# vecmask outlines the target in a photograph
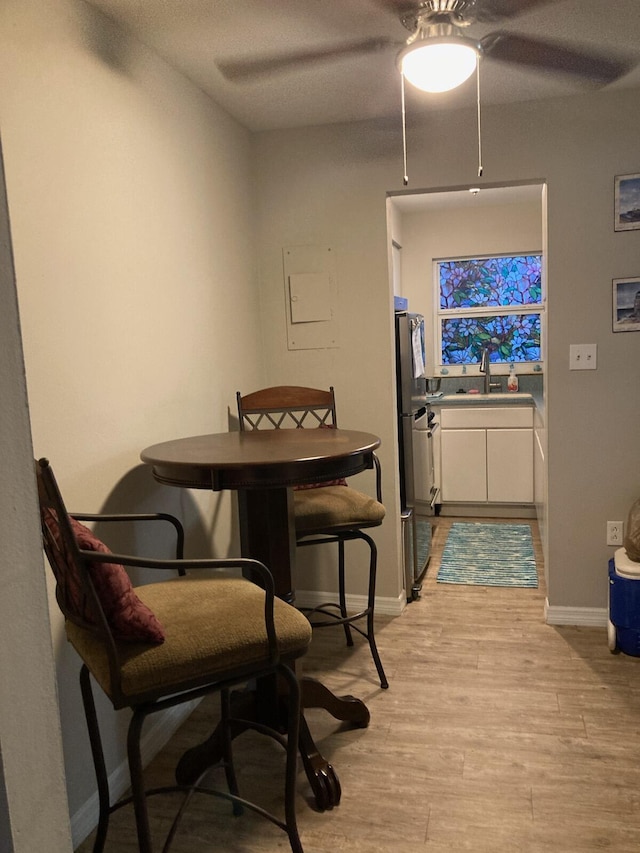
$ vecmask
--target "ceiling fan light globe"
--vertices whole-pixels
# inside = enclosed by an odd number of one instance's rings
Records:
[[[478,56],[477,49],[470,44],[461,43],[457,38],[454,42],[438,42],[431,44],[420,42],[404,50],[400,58],[401,72],[407,81],[420,90],[432,93],[439,93],[449,91],[464,83],[473,73],[476,68]]]

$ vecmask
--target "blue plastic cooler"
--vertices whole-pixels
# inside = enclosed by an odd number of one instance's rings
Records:
[[[630,560],[624,548],[619,548],[608,563],[609,583],[609,609],[608,644],[611,651],[620,651],[633,656],[640,656],[640,564]]]

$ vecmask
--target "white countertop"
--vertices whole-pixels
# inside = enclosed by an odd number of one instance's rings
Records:
[[[523,406],[534,405],[534,399],[532,394],[525,392],[495,392],[490,394],[478,393],[474,394],[470,393],[456,393],[444,394],[437,398],[430,398],[429,402],[431,406],[488,406],[522,405]]]

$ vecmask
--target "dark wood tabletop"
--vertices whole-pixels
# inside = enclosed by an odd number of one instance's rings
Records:
[[[148,447],[140,453],[142,461],[152,466],[155,479],[165,484],[192,488],[225,489],[261,489],[324,481],[352,475],[372,466],[372,453],[380,444],[380,438],[370,433],[338,429],[282,429],[223,433],[181,438]]]

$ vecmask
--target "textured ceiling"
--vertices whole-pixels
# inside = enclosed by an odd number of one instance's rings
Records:
[[[397,49],[393,44],[370,54],[336,58],[271,73],[246,82],[231,82],[222,76],[216,61],[273,56],[303,50],[324,49],[371,37],[384,37],[401,46],[408,34],[396,14],[377,0],[163,0],[87,0],[129,30],[187,76],[244,125],[254,131],[366,119],[398,117],[400,108],[400,85],[395,63]],[[499,24],[473,26],[466,33],[479,38],[498,28],[541,38],[562,40],[574,47],[592,49],[609,56],[640,59],[640,0],[551,0],[545,4]],[[482,103],[489,104],[579,94],[592,90],[593,86],[558,73],[527,70],[488,59],[483,60],[481,77]],[[410,115],[433,109],[462,107],[474,104],[475,85],[474,77],[456,91],[440,95],[407,92],[407,109]],[[608,88],[640,86],[640,65]],[[113,32],[105,24],[105,33]]]

